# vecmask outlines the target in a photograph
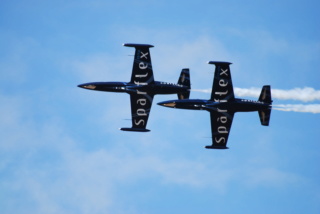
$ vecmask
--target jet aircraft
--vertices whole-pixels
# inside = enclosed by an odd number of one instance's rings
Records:
[[[208,149],[228,149],[227,144],[228,139],[234,115],[237,112],[243,112],[258,111],[261,124],[264,126],[268,126],[272,107],[271,90],[269,85],[263,86],[259,99],[255,101],[244,99],[235,98],[233,88],[230,70],[230,62],[224,62],[210,61],[209,64],[213,64],[216,66],[215,71],[211,96],[210,100],[196,99],[174,100],[161,102],[157,105],[174,108],[196,110],[206,110],[210,112],[212,139],[212,145],[204,147]]]
[[[149,49],[155,46],[144,44],[137,44],[127,43],[122,46],[135,47],[135,53],[131,78],[130,82],[92,82],[78,85],[78,87],[91,90],[111,92],[124,92],[130,95],[131,106],[132,126],[131,128],[121,128],[122,131],[129,131],[146,132],[150,131],[146,127],[151,108],[154,95],[159,94],[177,94],[179,99],[184,99],[189,98],[190,92],[190,78],[189,69],[182,69],[180,76],[178,80],[177,84],[159,81],[155,81],[154,78],[151,60],[151,55]]]

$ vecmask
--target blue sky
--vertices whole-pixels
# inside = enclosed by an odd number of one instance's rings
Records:
[[[320,33],[318,9],[320,5],[318,1],[172,1],[135,0],[105,1],[101,0],[85,1],[37,1],[4,1],[0,3],[0,182],[0,213],[110,213],[114,214],[159,213],[320,213],[320,175],[319,114],[272,110],[270,127],[261,127],[257,113],[239,113],[235,115],[228,145],[231,149],[222,151],[203,149],[211,143],[209,112],[168,109],[155,104],[160,101],[176,99],[176,95],[156,96],[148,123],[149,133],[133,133],[121,132],[117,128],[130,126],[130,100],[127,94],[95,92],[76,88],[78,84],[93,81],[129,81],[131,74],[133,49],[121,46],[125,42],[154,44],[151,51],[155,80],[176,82],[182,68],[190,68],[192,89],[211,89],[214,67],[205,63],[210,60],[230,61],[234,87],[245,89],[270,84],[273,89],[286,90],[309,87],[319,93],[320,43]],[[310,101],[274,99],[274,104],[319,105],[319,99]],[[192,90],[190,97],[208,99],[210,94]]]

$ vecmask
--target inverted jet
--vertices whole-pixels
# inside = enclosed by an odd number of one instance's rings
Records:
[[[228,149],[227,144],[228,139],[234,115],[237,112],[243,112],[258,111],[260,119],[261,125],[268,126],[272,107],[271,90],[269,85],[263,86],[259,99],[257,101],[235,98],[233,88],[229,62],[224,62],[210,61],[209,64],[213,64],[216,65],[211,96],[210,100],[197,99],[175,100],[166,101],[158,103],[159,105],[172,108],[196,110],[204,110],[209,111],[211,121],[212,145],[204,147],[208,149]]]
[[[146,129],[147,123],[151,108],[154,95],[159,94],[177,94],[179,99],[184,99],[189,98],[190,92],[190,78],[189,69],[182,69],[180,76],[177,83],[168,83],[154,80],[154,78],[151,60],[151,55],[149,49],[155,46],[144,44],[132,44],[128,43],[123,46],[135,48],[135,52],[132,73],[130,82],[92,82],[78,85],[78,87],[91,90],[110,92],[116,92],[129,93],[131,104],[132,128],[122,128],[119,130],[128,131],[146,132],[151,130]]]

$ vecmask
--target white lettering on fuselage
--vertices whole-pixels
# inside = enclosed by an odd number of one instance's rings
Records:
[[[225,79],[220,79],[219,82],[219,86],[224,87],[226,87],[228,85],[228,81],[223,80]]]
[[[141,72],[141,70],[146,70],[148,67],[149,66],[147,62],[140,61],[142,62],[139,62],[138,66]],[[148,77],[149,73],[148,74],[148,69],[146,72],[141,74],[139,71],[139,74],[135,74],[135,78],[144,78]],[[141,59],[145,58],[144,59],[148,60],[148,58],[149,52],[143,53],[141,50],[140,55],[141,53],[140,58]],[[139,85],[147,85],[148,83],[146,82],[134,81],[134,84]]]
[[[160,83],[160,84],[165,85],[170,85],[179,87],[183,87],[183,85],[173,83],[161,82]]]
[[[223,77],[227,77],[229,76],[227,72],[228,72],[229,69],[228,68],[224,70],[224,69],[221,68],[221,70],[219,73],[219,82],[218,82],[221,91],[215,91],[215,95],[219,95],[219,99],[214,99],[215,102],[224,103],[228,101],[228,100],[225,99],[227,94],[228,94],[228,89],[224,87],[227,87],[229,83],[228,79],[223,79]],[[217,144],[221,144],[219,143],[225,144],[226,142],[226,137],[222,136],[224,135],[228,135],[228,131],[227,127],[228,119],[227,117],[220,114],[221,116],[217,118],[217,129],[218,137],[215,137],[214,139]],[[217,112],[222,113],[227,113],[228,111],[227,109],[223,109],[217,108]],[[220,99],[221,96],[224,99]]]
[[[146,122],[142,119],[141,119],[137,122],[135,119],[135,125],[137,125],[137,126],[141,124],[141,122],[143,126],[145,123]]]
[[[224,91],[226,92],[215,92],[216,95],[222,96],[227,94],[228,92],[228,90]]]
[[[148,73],[148,72],[145,74],[136,74],[135,77],[140,78],[147,77]]]
[[[144,116],[148,116],[148,112],[147,111],[144,107],[145,107],[147,103],[147,99],[145,98],[141,98],[137,100],[136,104],[139,105],[136,111],[136,113],[139,117]],[[135,78],[144,78],[148,77],[149,73],[148,70],[146,70],[148,67],[148,63],[146,62],[139,62],[138,66],[140,70],[140,72],[145,69],[145,73],[143,73],[135,74]],[[146,123],[145,119],[134,119],[134,124],[138,126],[141,125],[143,125],[143,127]],[[148,60],[148,58],[149,52],[144,53],[141,51],[140,59],[144,59]],[[134,81],[134,84],[139,85],[148,85],[148,83],[146,82]],[[138,94],[145,95],[148,93],[146,92],[137,90],[136,93]]]
[[[140,116],[147,116],[146,111],[145,109],[141,108],[139,109],[137,109],[137,115]]]
[[[141,98],[137,100],[137,104],[138,104],[143,108],[138,108],[136,112],[138,116],[146,116],[148,115],[146,111],[143,107],[147,104],[147,100],[145,98]],[[142,125],[145,125],[145,120],[143,119],[136,120],[136,118],[134,121],[135,125],[141,125],[142,122]]]
[[[243,99],[240,101],[245,102],[254,103],[263,104],[265,103],[260,101],[259,100],[257,101],[251,100],[247,100]]]
[[[144,70],[149,66],[143,62],[141,62],[139,64],[139,68],[142,70]],[[144,73],[146,74],[135,74],[135,78],[144,78],[148,76],[148,72]],[[135,84],[140,85],[146,85],[149,83],[144,82],[134,81]]]
[[[224,69],[226,70],[221,69],[222,73],[221,71],[220,76],[224,75],[228,76],[229,75],[225,72],[228,72],[228,69]]]
[[[146,99],[138,99],[137,102],[137,104],[140,104],[142,106],[146,105]]]
[[[229,83],[230,82],[226,79],[220,79],[220,78],[224,76],[228,77],[228,68],[224,70],[221,67],[221,72],[219,73],[219,86],[222,88],[227,87]],[[224,91],[217,91],[216,90],[215,95],[221,96],[220,97],[228,94],[228,90],[227,89]],[[215,102],[226,102],[226,101],[218,99],[214,99]]]
[[[148,64],[143,63],[145,62],[140,62],[139,64],[139,68],[143,70],[147,68],[148,66]]]
[[[139,85],[147,85],[147,83],[140,82],[134,81],[134,84]]]
[[[228,121],[228,118],[226,116],[222,116],[217,118],[218,128],[217,130],[219,134],[228,134],[228,131],[225,125]],[[215,137],[215,142],[218,143],[226,143],[226,138],[221,136],[219,138]],[[222,110],[218,108],[217,107],[219,113],[220,112],[227,112],[227,110]]]
[[[141,57],[139,58],[143,58],[148,59],[147,56],[149,53],[150,52],[146,52],[146,53],[141,52]]]

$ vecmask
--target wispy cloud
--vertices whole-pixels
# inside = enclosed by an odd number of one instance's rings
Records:
[[[235,180],[240,173],[246,182],[251,179],[251,171],[246,169],[246,165],[240,168],[236,167],[225,167],[232,165],[235,161],[219,163],[213,166],[212,162],[219,162],[219,158],[208,154],[189,160],[189,157],[178,156],[174,153],[170,155],[164,147],[172,144],[153,134],[149,137],[145,135],[138,136],[134,133],[127,135],[122,135],[113,146],[96,149],[87,149],[80,146],[88,142],[84,139],[80,142],[69,132],[62,119],[56,114],[57,119],[47,120],[41,124],[34,121],[34,117],[25,118],[24,114],[32,114],[33,110],[32,106],[27,105],[32,97],[25,101],[19,97],[12,99],[0,94],[1,98],[6,101],[0,108],[0,114],[5,120],[0,123],[0,127],[4,128],[0,138],[3,142],[0,146],[2,152],[0,170],[10,175],[1,177],[0,187],[4,193],[9,195],[4,202],[8,210],[20,211],[21,207],[26,207],[29,202],[36,206],[27,210],[36,213],[43,213],[49,209],[54,213],[68,213],[67,206],[81,213],[101,213],[107,213],[119,209],[121,203],[117,203],[117,197],[125,195],[127,185],[134,187],[140,185],[141,179],[147,187],[155,184],[144,181],[150,179],[159,181],[157,187],[180,185],[190,189],[205,189],[210,188],[222,195]],[[277,183],[285,184],[287,172],[279,172],[276,166],[269,166],[275,173],[265,172],[263,179],[256,177],[252,178],[256,186]],[[130,137],[140,144],[126,144],[129,135]],[[20,204],[20,207],[11,207],[10,204]],[[112,142],[114,138],[110,136],[106,142]],[[13,197],[16,193],[20,197]],[[123,203],[128,203],[125,198]],[[4,117],[10,112],[10,116]],[[8,108],[15,105],[15,108]],[[163,152],[158,153],[159,149]]]

